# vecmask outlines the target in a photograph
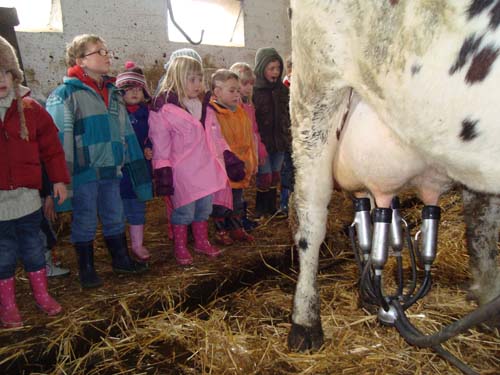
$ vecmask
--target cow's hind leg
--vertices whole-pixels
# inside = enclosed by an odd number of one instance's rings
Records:
[[[320,316],[320,301],[316,283],[317,277],[319,249],[325,235],[327,214],[327,208],[331,195],[333,183],[332,174],[332,162],[336,137],[334,124],[339,123],[346,105],[349,89],[342,89],[335,92],[335,98],[325,95],[323,91],[318,92],[314,97],[302,96],[300,104],[295,101],[292,92],[293,159],[296,170],[295,199],[295,205],[299,226],[295,238],[299,254],[299,263],[300,269],[293,303],[292,324],[288,339],[289,349],[302,351],[310,349],[318,349],[323,343],[323,335]]]
[[[473,285],[471,289],[478,301],[480,305],[486,304],[500,294],[500,273],[497,262],[497,258],[498,252],[497,248],[500,219],[500,196],[475,192],[464,188],[463,193],[464,215],[466,230],[467,247],[469,255],[469,264],[473,279]]]

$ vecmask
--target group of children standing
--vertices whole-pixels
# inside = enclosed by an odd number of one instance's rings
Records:
[[[190,265],[194,260],[187,246],[189,225],[194,239],[194,251],[210,257],[217,257],[221,251],[209,241],[207,220],[212,216],[216,229],[215,242],[226,246],[237,241],[253,241],[254,237],[247,232],[246,207],[242,194],[257,173],[256,215],[276,213],[276,191],[285,154],[290,152],[290,123],[288,107],[288,89],[281,80],[284,68],[283,60],[273,48],[263,48],[257,52],[254,72],[246,63],[236,63],[229,69],[220,69],[212,75],[209,92],[204,91],[204,74],[201,57],[191,48],[175,51],[165,66],[166,71],[154,96],[149,93],[143,71],[131,62],[126,62],[125,71],[114,79],[108,76],[112,54],[101,37],[86,34],[75,37],[66,50],[67,73],[62,84],[47,99],[45,110],[27,95],[28,90],[21,85],[22,75],[14,50],[5,39],[0,38],[0,127],[3,131],[0,148],[0,199],[2,203],[0,222],[0,322],[7,327],[21,327],[22,321],[15,300],[14,273],[18,256],[29,276],[37,306],[50,315],[58,314],[63,308],[48,294],[46,264],[39,235],[42,216],[40,195],[42,166],[48,176],[57,211],[72,210],[71,240],[76,250],[81,287],[97,287],[103,284],[94,267],[94,242],[99,218],[114,273],[142,273],[147,271],[150,254],[143,244],[146,203],[155,194],[164,198],[174,243],[174,256],[179,265]],[[125,218],[128,223],[131,245],[129,253],[125,231]]]

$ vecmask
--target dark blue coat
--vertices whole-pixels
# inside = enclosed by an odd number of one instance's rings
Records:
[[[148,107],[144,104],[141,104],[138,110],[134,112],[129,112],[129,118],[143,153],[144,153],[144,147],[153,148],[148,136],[149,130],[148,120],[149,114]],[[120,186],[121,195],[122,199],[132,199],[137,197],[132,187],[130,176],[124,167],[122,170],[123,175]],[[150,176],[152,175],[152,170],[151,161],[146,161]]]

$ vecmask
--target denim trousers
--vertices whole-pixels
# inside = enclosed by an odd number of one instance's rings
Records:
[[[94,181],[78,186],[74,191],[72,200],[73,208],[73,215],[71,239],[73,243],[86,242],[94,240],[98,223],[98,218],[101,220],[104,237],[109,237],[124,233],[125,229],[125,222],[122,199],[120,193],[120,179],[101,179],[103,180]]]
[[[145,221],[146,203],[136,198],[130,199],[123,199],[123,206],[125,215],[127,222],[131,225],[144,225]]]
[[[45,267],[45,259],[40,236],[40,226],[42,219],[42,213],[40,209],[32,213],[17,219],[0,221],[0,279],[6,279],[14,276],[18,258],[20,258],[24,266],[25,272],[36,272]]]
[[[269,153],[268,157],[266,158],[264,163],[263,165],[259,165],[258,170],[258,174],[269,174],[275,172],[280,172],[281,170],[285,154],[285,152],[275,152],[273,153]]]
[[[212,211],[212,195],[209,195],[183,206],[177,208],[173,210],[171,217],[171,223],[174,225],[188,225],[194,222],[208,221],[207,220]]]
[[[291,191],[293,191],[295,175],[294,170],[293,160],[292,159],[291,152],[285,152],[284,157],[284,159],[281,171],[281,187],[284,188],[288,189]]]

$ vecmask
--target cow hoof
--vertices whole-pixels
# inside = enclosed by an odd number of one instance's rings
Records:
[[[297,351],[301,352],[309,350],[319,350],[323,344],[324,336],[320,321],[311,327],[307,327],[293,323],[288,337],[288,345],[289,349],[293,351]]]

